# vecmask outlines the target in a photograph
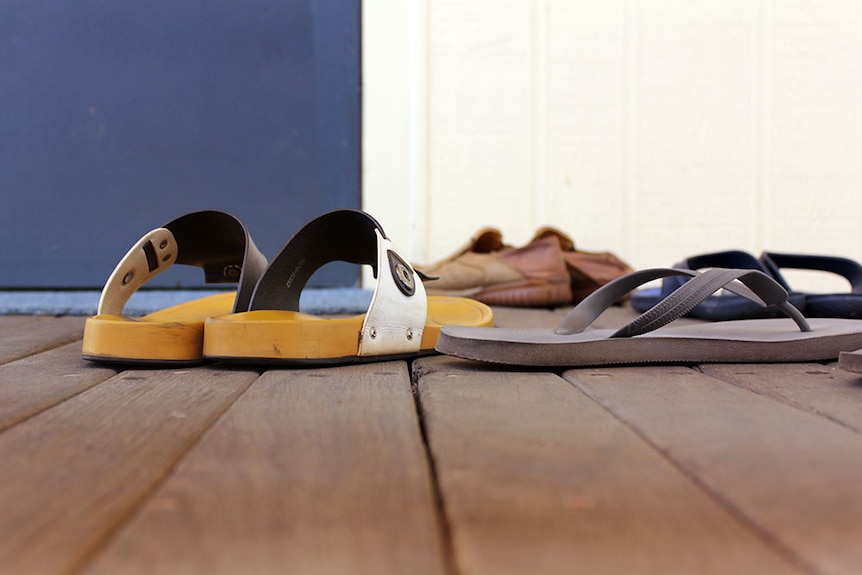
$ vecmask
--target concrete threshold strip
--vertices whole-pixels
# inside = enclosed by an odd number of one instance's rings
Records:
[[[0,315],[70,315],[89,316],[96,314],[100,292],[93,290],[12,290],[4,291],[0,290]],[[361,313],[367,311],[373,292],[357,288],[308,288],[301,293],[300,307],[303,312],[317,315]],[[140,290],[131,297],[124,311],[125,316],[136,317],[201,297],[218,293],[218,290]]]

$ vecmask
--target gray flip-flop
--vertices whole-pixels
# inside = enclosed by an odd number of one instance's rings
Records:
[[[568,367],[583,366],[668,363],[773,362],[823,361],[837,358],[840,352],[862,348],[862,321],[830,318],[807,320],[787,299],[787,291],[763,272],[747,269],[711,269],[703,273],[675,268],[660,268],[635,272],[611,282],[579,304],[562,320],[556,330],[444,327],[435,348],[442,353],[464,358],[501,364]],[[741,320],[672,327],[663,327],[685,314],[716,291],[723,288],[752,301],[780,308],[790,318]],[[689,275],[691,279],[657,305],[619,330],[587,329],[596,318],[623,295],[645,283],[674,275]]]

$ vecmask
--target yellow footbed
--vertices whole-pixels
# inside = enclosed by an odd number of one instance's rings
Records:
[[[230,292],[209,296],[180,304],[137,318],[118,315],[103,314],[88,318],[85,324],[82,353],[85,358],[109,361],[178,362],[200,361],[202,357],[204,322],[209,317],[229,314],[233,308],[236,293]]]
[[[205,357],[228,359],[263,359],[289,362],[293,361],[352,358],[358,355],[359,338],[365,314],[347,317],[327,318],[290,311],[260,310],[209,318],[206,323],[204,343]],[[428,296],[427,318],[421,342],[421,350],[433,351],[442,325],[454,325],[489,327],[493,325],[493,316],[489,307],[477,301],[459,297]]]

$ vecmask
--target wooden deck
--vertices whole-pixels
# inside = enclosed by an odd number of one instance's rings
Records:
[[[828,365],[811,364],[579,369],[559,372],[499,369],[443,357],[324,369],[242,369],[213,366],[172,370],[115,370],[88,364],[78,357],[83,318],[4,317],[0,324],[0,574],[253,573],[330,574],[499,574],[592,573],[627,574],[862,573],[862,380]],[[559,312],[496,309],[499,325],[556,325]],[[623,308],[602,319],[610,325],[629,313]]]

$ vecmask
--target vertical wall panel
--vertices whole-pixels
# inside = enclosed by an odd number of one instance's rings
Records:
[[[630,248],[630,257],[642,265],[667,265],[690,253],[752,245],[755,235],[756,216],[755,113],[754,53],[752,39],[756,29],[756,13],[748,0],[694,3],[683,0],[645,0],[637,3],[635,22],[637,28],[635,97],[636,196],[631,225],[638,237]]]
[[[769,108],[771,129],[767,141],[769,147],[768,186],[764,191],[768,222],[763,239],[767,248],[860,256],[860,165],[862,154],[862,4],[855,2],[816,2],[812,0],[774,1],[767,23],[772,41],[771,47]]]
[[[627,118],[624,112],[628,103],[626,53],[627,8],[625,0],[598,2],[587,0],[555,0],[547,2],[546,23],[546,38],[536,40],[545,43],[545,104],[544,188],[536,192],[545,196],[544,213],[537,213],[537,224],[547,223],[559,227],[573,235],[577,245],[583,248],[626,250],[625,185]]]
[[[362,132],[363,164],[363,208],[376,217],[401,251],[418,257],[424,244],[423,232],[427,217],[425,209],[426,161],[427,97],[425,64],[427,59],[424,31],[427,27],[424,0],[413,0],[409,2],[388,2],[370,1],[362,3],[363,33],[362,67],[363,85]],[[364,280],[368,284],[372,276],[369,269]]]
[[[429,175],[428,244],[434,253],[441,255],[461,244],[477,227],[497,224],[515,236],[523,236],[530,224],[524,216],[531,212],[532,150],[532,3],[524,0],[434,0],[429,6]]]

